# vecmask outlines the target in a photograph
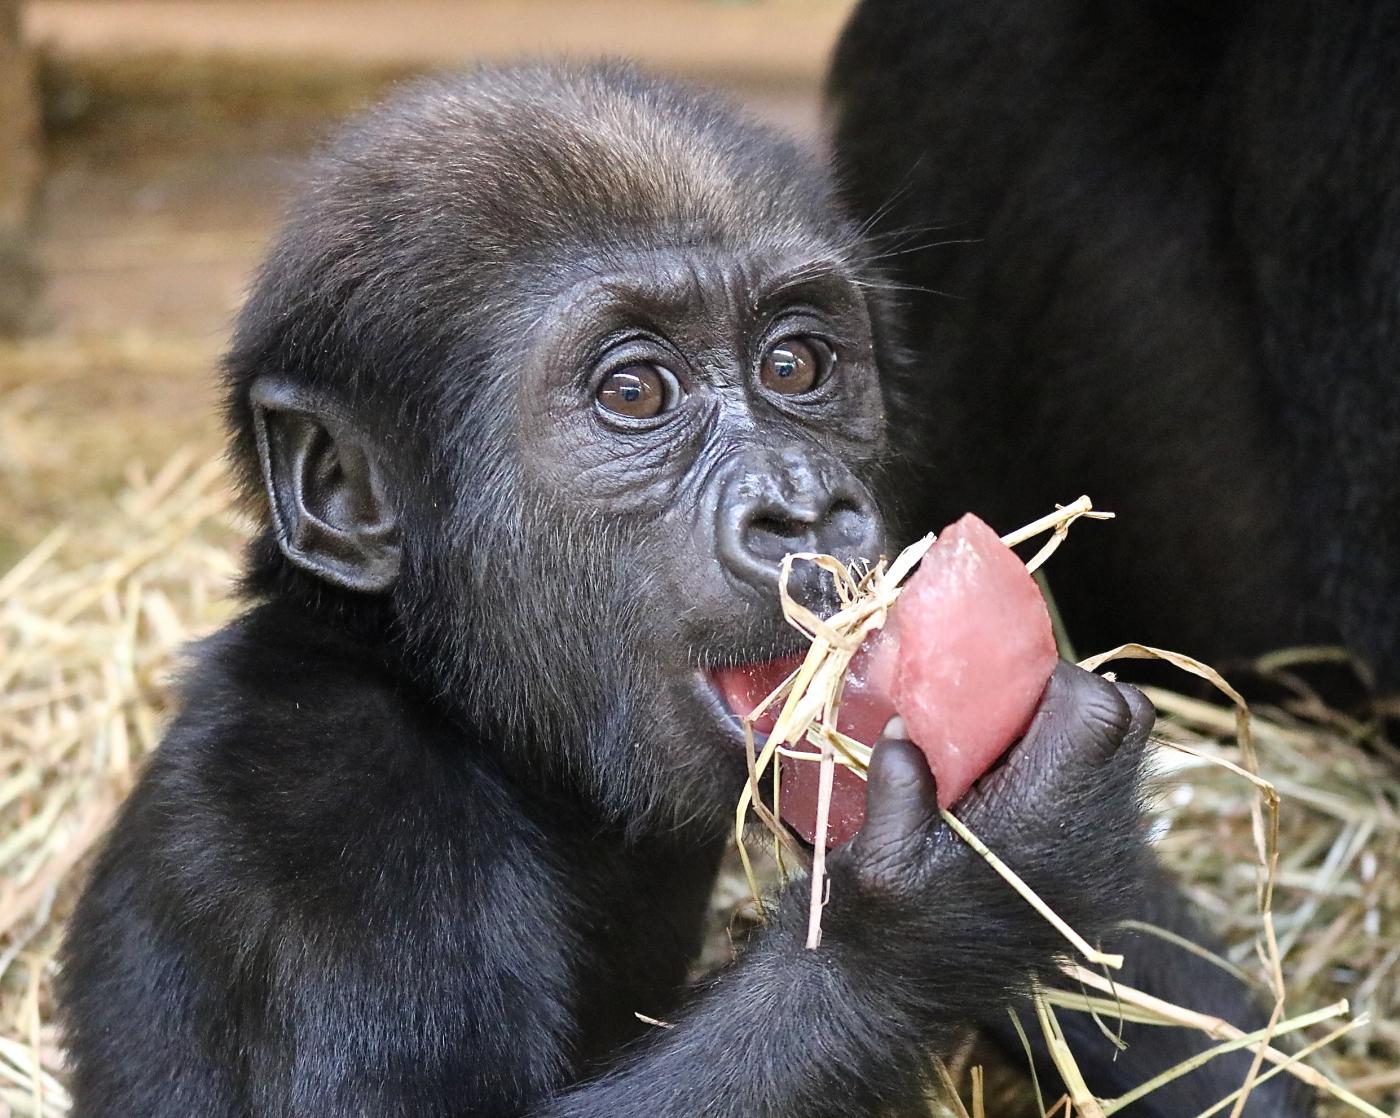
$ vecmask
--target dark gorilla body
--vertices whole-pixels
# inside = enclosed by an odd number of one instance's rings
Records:
[[[939,823],[927,768],[907,742],[881,742],[872,768],[868,825],[834,856],[822,950],[804,951],[806,890],[791,888],[736,964],[683,1004],[685,978],[745,767],[738,728],[709,685],[708,668],[792,652],[773,589],[780,555],[812,546],[851,557],[883,550],[884,412],[897,388],[877,376],[887,314],[868,283],[868,261],[811,159],[712,102],[618,69],[571,71],[539,67],[484,74],[419,88],[350,131],[324,161],[244,309],[227,365],[235,457],[267,527],[251,554],[248,613],[204,646],[177,717],[99,858],[66,942],[63,983],[77,1115],[177,1116],[871,1114],[915,1100],[928,1060],[1055,966],[1062,941]],[[1176,904],[1151,878],[1139,826],[1139,767],[1152,712],[1136,693],[1064,665],[1053,678],[1027,736],[963,803],[960,812],[1079,929],[1100,937],[1130,905]],[[1131,976],[1160,992],[1204,981],[1190,964]],[[675,1020],[670,1030],[641,1025],[636,1012]]]
[[[1370,662],[1384,688],[1400,690],[1400,310],[1395,281],[1400,248],[1400,8],[1386,0],[1229,0],[1219,4],[1055,0],[864,0],[846,30],[831,71],[838,175],[887,256],[881,266],[910,292],[909,345],[924,365],[930,430],[918,456],[937,483],[917,486],[919,522],[940,523],[968,505],[1008,524],[1079,486],[1124,515],[1112,532],[1094,534],[1054,576],[1055,593],[1078,640],[1095,649],[1137,639],[1220,661],[1302,643],[1342,641]]]

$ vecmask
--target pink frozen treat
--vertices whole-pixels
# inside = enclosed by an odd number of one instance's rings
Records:
[[[942,533],[905,587],[898,604],[901,640],[894,688],[895,702],[911,739],[925,754],[938,783],[939,801],[945,807],[957,801],[1027,728],[1058,659],[1045,599],[1022,562],[984,522],[969,513]]]
[[[923,751],[938,782],[939,802],[945,807],[957,801],[1026,729],[1058,657],[1044,599],[1022,562],[983,521],[970,514],[944,530],[907,583],[884,628],[870,635],[852,662],[842,696],[837,728],[854,739],[873,745],[894,713],[901,714],[910,739]],[[741,716],[748,713],[802,661],[800,657],[719,670],[714,679],[730,709]],[[819,765],[785,758],[781,762],[781,817],[808,841],[815,841]],[[828,845],[843,843],[858,831],[864,819],[864,781],[840,765],[835,770],[828,828]],[[761,718],[755,728],[765,733],[773,724],[772,716]]]

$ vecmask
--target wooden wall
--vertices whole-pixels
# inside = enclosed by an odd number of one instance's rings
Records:
[[[29,232],[39,168],[38,147],[38,117],[32,60],[20,41],[20,0],[0,0],[0,335],[17,333],[32,321],[38,288],[38,276],[30,249]]]

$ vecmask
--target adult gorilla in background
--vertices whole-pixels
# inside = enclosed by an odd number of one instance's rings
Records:
[[[1340,639],[1372,663],[1383,686],[1400,690],[1400,81],[1400,6],[1386,0],[1225,0],[1219,3],[1142,0],[864,0],[837,49],[829,80],[839,177],[883,256],[879,267],[906,290],[908,341],[922,378],[917,522],[941,523],[968,506],[1007,524],[1080,487],[1123,516],[1115,526],[1077,543],[1073,561],[1056,567],[1051,582],[1077,642],[1092,650],[1135,639],[1214,658],[1253,655],[1277,646]]]
[[[489,71],[416,88],[347,132],[320,164],[243,309],[226,369],[234,455],[264,528],[250,555],[248,612],[203,647],[178,716],[119,820],[71,924],[62,977],[77,1117],[220,1118],[511,1115],[872,1115],[917,1102],[929,1059],[1054,969],[1063,941],[940,823],[928,768],[908,742],[882,741],[874,752],[865,830],[833,855],[822,948],[803,949],[807,888],[796,882],[735,964],[688,998],[683,985],[746,768],[738,725],[711,682],[716,668],[791,654],[798,642],[777,608],[777,564],[787,551],[817,548],[852,559],[885,552],[885,316],[863,244],[833,204],[826,172],[806,154],[715,102],[620,68]],[[1138,693],[1065,665],[1054,674],[1027,735],[959,808],[971,824],[1085,935],[1108,938],[1125,910],[1178,922],[1179,901],[1155,877],[1140,834],[1139,770],[1152,712]],[[1128,979],[1252,1022],[1247,1000],[1198,962],[1141,949]],[[1177,1117],[1237,1086],[1242,1059],[1213,1062],[1192,1091],[1156,1094],[1138,1113]],[[1133,1049],[1117,1067],[1143,1070],[1178,1048]],[[1254,1114],[1280,1114],[1276,1083],[1260,1092]],[[1102,1038],[1080,1054],[1091,1069],[1112,1062]]]

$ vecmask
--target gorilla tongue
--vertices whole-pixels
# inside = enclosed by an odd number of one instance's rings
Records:
[[[1058,657],[1045,601],[1019,558],[979,518],[969,515],[944,530],[906,586],[884,628],[870,635],[852,660],[842,696],[837,728],[859,741],[872,745],[895,712],[903,716],[908,735],[922,749],[937,779],[940,805],[955,803],[1027,727]],[[750,711],[802,661],[797,657],[719,670],[714,678],[731,710],[742,716]],[[810,762],[781,759],[781,817],[809,842],[815,841],[820,766]],[[835,770],[828,828],[828,846],[844,842],[857,832],[864,820],[864,780],[839,764]],[[756,721],[758,731],[772,729],[775,711]]]
[[[838,714],[838,730],[861,742],[874,743],[896,711],[893,696],[894,672],[899,643],[897,634],[892,632],[893,613],[883,629],[871,634],[851,661]],[[716,670],[713,677],[728,707],[741,717],[753,709],[802,663],[804,656]],[[820,765],[780,757],[780,812],[782,819],[808,842],[815,842]],[[828,825],[828,845],[846,841],[859,830],[865,816],[865,780],[840,764],[834,770]],[[755,721],[755,730],[765,734],[773,728],[780,704],[775,704]]]

